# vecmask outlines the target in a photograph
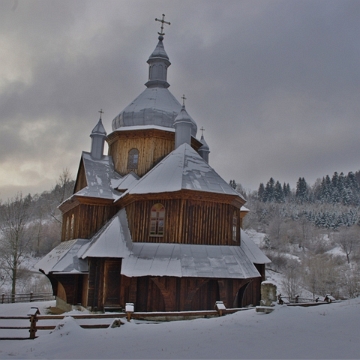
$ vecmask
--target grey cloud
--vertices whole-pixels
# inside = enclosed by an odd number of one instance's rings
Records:
[[[294,186],[298,177],[303,176],[312,183],[318,177],[338,171],[358,171],[359,95],[359,27],[360,3],[356,1],[224,1],[106,1],[18,1],[17,7],[13,1],[7,0],[0,4],[0,40],[26,59],[30,78],[21,78],[0,86],[1,127],[0,162],[9,161],[20,164],[32,159],[41,159],[52,169],[44,176],[55,181],[64,166],[70,168],[75,176],[81,150],[88,150],[90,145],[89,135],[98,118],[98,109],[103,108],[105,112],[103,117],[106,130],[110,133],[112,119],[142,91],[147,78],[147,59],[156,45],[159,27],[153,20],[164,12],[172,25],[165,30],[165,47],[172,63],[169,72],[170,91],[179,99],[184,92],[187,98],[187,109],[198,124],[206,129],[204,134],[211,150],[210,163],[226,180],[235,179],[253,190],[272,176]],[[23,139],[23,130],[40,122],[44,125],[32,142]],[[6,184],[0,184],[0,198],[5,190]]]

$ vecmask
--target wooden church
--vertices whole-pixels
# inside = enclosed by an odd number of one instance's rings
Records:
[[[135,311],[172,311],[213,309],[216,301],[223,301],[226,307],[240,307],[260,304],[260,284],[265,278],[265,264],[270,261],[241,229],[242,218],[246,215],[245,199],[215,172],[209,165],[209,148],[203,136],[197,140],[197,125],[185,108],[168,90],[167,73],[170,62],[164,47],[163,17],[157,45],[148,60],[149,76],[145,90],[113,120],[111,133],[107,136],[101,117],[91,134],[91,151],[82,153],[73,195],[60,205],[63,216],[62,229],[62,242],[37,264],[37,268],[50,279],[58,307],[67,308],[71,305],[80,304],[92,310],[120,309],[130,302],[135,304]],[[108,144],[108,155],[103,155],[105,140]]]

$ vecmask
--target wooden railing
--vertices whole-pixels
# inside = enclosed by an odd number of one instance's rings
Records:
[[[229,309],[199,311],[169,312],[144,312],[101,314],[84,314],[78,315],[72,314],[71,317],[75,319],[80,327],[87,329],[97,329],[102,328],[117,327],[132,319],[151,320],[179,320],[203,317],[214,317],[234,313],[243,310],[247,310],[250,308],[233,308]],[[41,315],[37,307],[32,307],[26,316],[0,316],[0,330],[19,330],[19,335],[24,334],[24,331],[20,332],[20,330],[28,330],[29,334],[28,336],[17,337],[13,336],[4,337],[0,335],[0,340],[17,340],[34,339],[38,337],[37,332],[43,330],[52,330],[56,328],[60,321],[69,315]]]
[[[330,295],[326,295],[321,301],[320,297],[310,299],[308,298],[302,298],[298,296],[292,297],[285,297],[280,294],[278,295],[277,296],[278,300],[278,304],[293,305],[300,305],[304,306],[308,305],[308,306],[312,305],[328,303],[335,301],[335,299]]]
[[[4,292],[1,296],[0,302],[1,304],[8,303],[31,302],[38,301],[45,301],[54,300],[55,296],[51,293],[37,293],[29,292],[31,293],[15,294],[4,294]]]

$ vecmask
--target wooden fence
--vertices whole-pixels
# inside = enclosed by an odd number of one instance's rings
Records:
[[[0,299],[1,304],[8,303],[30,302],[39,301],[44,301],[55,300],[55,296],[51,293],[37,293],[29,292],[31,293],[15,294],[4,294],[4,292],[1,296],[1,301]]]
[[[102,314],[87,314],[71,315],[77,322],[79,326],[85,329],[96,329],[113,327],[117,327],[121,325],[120,318],[124,321],[130,321],[131,319],[161,321],[190,319],[203,317],[214,317],[234,313],[238,311],[250,309],[248,308],[229,308],[229,309],[200,311],[168,312],[155,312],[147,313],[143,312]],[[16,330],[21,336],[16,336],[0,337],[0,340],[18,340],[35,339],[38,335],[38,331],[47,330],[54,330],[61,320],[70,315],[40,315],[38,308],[34,307],[29,310],[27,316],[0,316],[0,330]],[[24,330],[28,330],[29,336],[24,336]]]
[[[326,295],[321,301],[319,297],[318,297],[314,299],[305,298],[301,298],[298,296],[292,297],[294,298],[282,296],[281,294],[277,295],[278,300],[278,304],[292,306],[311,306],[330,303],[336,300],[330,295]]]

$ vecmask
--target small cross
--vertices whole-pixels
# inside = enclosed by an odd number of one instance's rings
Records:
[[[184,94],[183,94],[182,98],[183,102],[183,106],[185,107],[185,102],[186,98]]]
[[[202,126],[200,130],[202,131],[202,135],[203,137],[203,133],[205,130]]]
[[[161,20],[156,18],[155,17],[155,21],[158,21],[162,23],[161,28],[161,32],[159,32],[157,33],[161,36],[165,35],[164,31],[163,33],[164,25],[165,24],[171,25],[170,22],[167,22],[163,19],[165,19],[165,14],[162,14],[162,18]]]
[[[100,119],[102,119],[102,114],[104,113],[102,109],[99,111],[98,111],[100,114]]]

